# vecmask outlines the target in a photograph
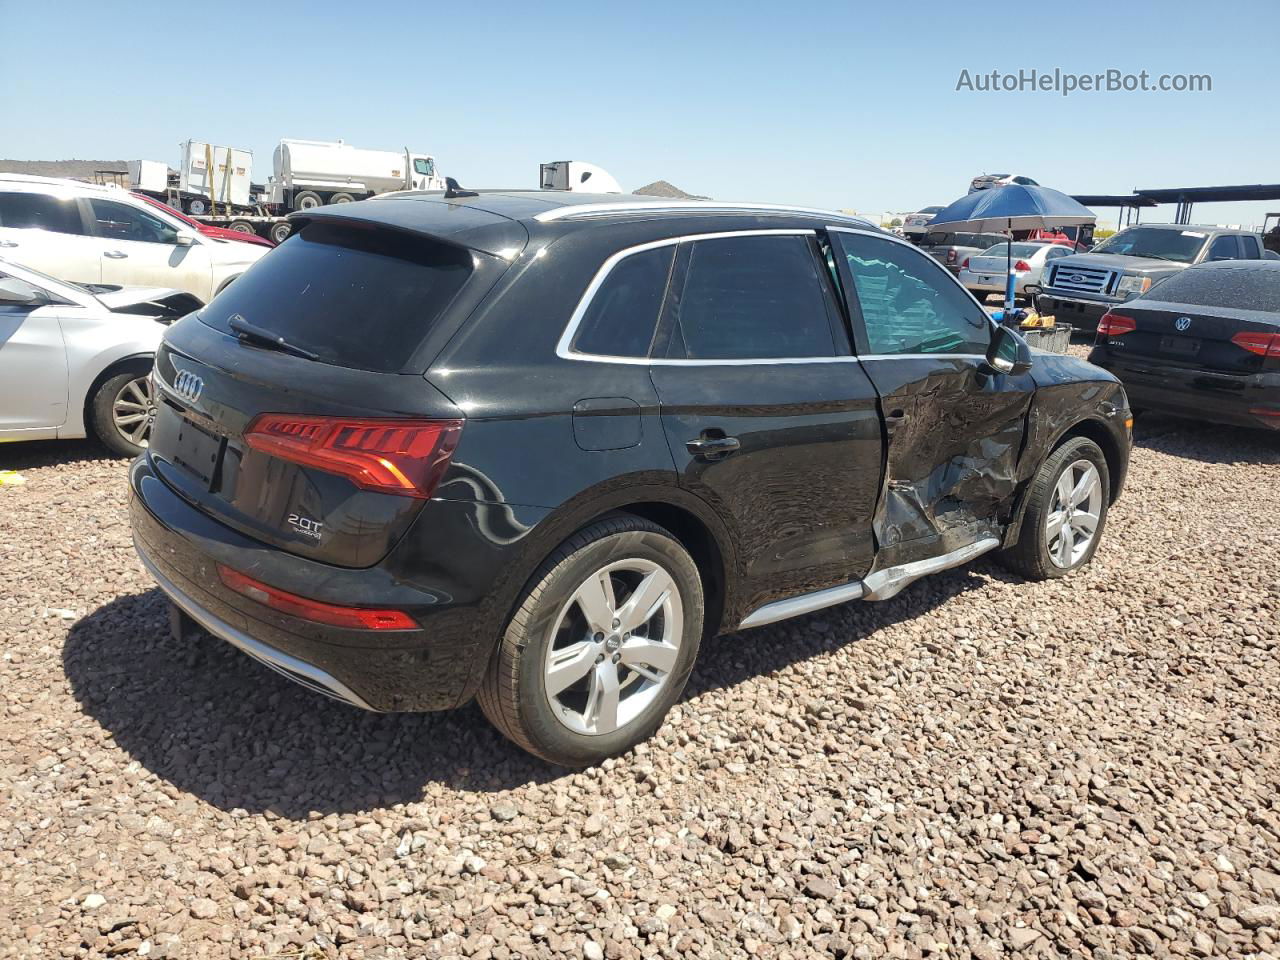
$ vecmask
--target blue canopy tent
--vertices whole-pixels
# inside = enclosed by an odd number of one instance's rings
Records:
[[[1011,251],[1013,231],[1075,226],[1096,221],[1096,216],[1073,198],[1053,189],[1037,186],[1014,184],[973,192],[949,205],[939,212],[928,225],[929,232],[940,230],[954,231],[963,230],[979,233],[999,231],[1008,232],[1007,256],[1008,266],[1005,307],[1006,314],[1012,311],[1016,278],[1013,271]]]

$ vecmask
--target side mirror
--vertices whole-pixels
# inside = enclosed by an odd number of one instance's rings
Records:
[[[14,278],[2,278],[0,282],[0,306],[29,306],[33,307],[45,305],[49,302],[48,298],[37,288],[21,280]]]
[[[990,344],[987,351],[985,360],[986,364],[993,372],[1001,374],[1020,375],[1030,371],[1032,364],[1032,359],[1029,345],[1015,330],[1007,326],[993,324]]]
[[[188,247],[195,245],[195,240],[192,235],[183,233],[178,233],[175,238],[174,242],[177,246]]]

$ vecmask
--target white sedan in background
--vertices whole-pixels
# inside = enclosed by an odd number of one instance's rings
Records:
[[[997,243],[978,254],[965,258],[958,275],[958,280],[982,302],[991,293],[1005,294],[1007,281],[1009,252],[1007,243]],[[1039,286],[1045,264],[1054,259],[1072,255],[1074,249],[1068,245],[1043,242],[1013,242],[1011,253],[1016,280],[1015,297],[1028,297],[1027,286]]]
[[[0,441],[78,438],[93,434],[115,453],[131,457],[145,449],[154,413],[150,376],[155,353],[167,324],[201,306],[193,295],[173,289],[70,284],[0,258]]]
[[[181,220],[117,187],[95,185],[72,180],[0,173],[0,257],[73,283],[161,286],[187,292],[206,302],[271,250],[267,247],[209,237]]]

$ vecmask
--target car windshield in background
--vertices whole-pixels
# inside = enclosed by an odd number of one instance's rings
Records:
[[[214,298],[199,314],[203,323],[235,336],[228,323],[235,315],[332,364],[381,372],[400,371],[471,274],[471,255],[461,248],[393,231],[356,229],[317,223],[306,226]]]
[[[922,209],[919,213],[924,214],[936,214],[942,210],[943,206],[929,206]]]
[[[1211,269],[1193,268],[1164,280],[1146,299],[1195,306],[1262,311],[1280,314],[1280,269],[1264,269],[1244,267],[1215,267]]]
[[[982,252],[980,256],[985,257],[996,256],[1005,257],[1009,255],[1015,258],[1023,258],[1035,256],[1047,244],[1025,243],[1013,243],[1011,253],[1008,248],[1008,244],[1003,242],[994,244]]]
[[[1094,247],[1091,252],[1160,259],[1186,263],[1194,262],[1208,235],[1202,231],[1147,228],[1138,227],[1124,230]]]

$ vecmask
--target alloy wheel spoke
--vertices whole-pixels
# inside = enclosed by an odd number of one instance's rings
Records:
[[[1050,513],[1046,525],[1046,539],[1051,544],[1060,534],[1067,517],[1067,511],[1063,508]]]
[[[1092,537],[1097,529],[1099,519],[1098,515],[1083,511],[1079,511],[1074,514],[1072,518],[1072,524],[1078,532],[1082,533],[1087,538]]]
[[[1080,479],[1071,490],[1070,499],[1070,505],[1074,507],[1089,499],[1097,485],[1098,479],[1096,471],[1090,466],[1083,473]]]
[[[545,673],[545,682],[547,693],[552,696],[556,696],[581,679],[589,672],[599,654],[598,646],[588,641],[583,641],[552,652],[550,662]]]
[[[129,394],[135,402],[146,405],[149,401],[143,389],[140,385],[143,381],[135,380],[128,383],[125,388],[125,392]]]
[[[117,424],[122,427],[127,426],[141,422],[145,422],[147,418],[147,414],[143,413],[130,413],[125,415],[117,415],[115,419]]]
[[[1072,471],[1069,469],[1063,472],[1056,485],[1056,491],[1057,505],[1064,509],[1071,507],[1071,497],[1074,486],[1072,480]]]
[[[620,650],[622,663],[634,669],[640,666],[646,666],[654,669],[660,674],[668,673],[674,668],[679,652],[677,647],[661,642],[643,638],[633,637],[624,643]]]
[[[145,405],[126,400],[120,399],[115,402],[113,409],[117,412],[145,412],[149,409]]]
[[[581,610],[593,632],[610,632],[615,618],[616,602],[611,576],[607,571],[600,571],[585,582],[575,594],[575,601]]]
[[[597,733],[608,733],[617,728],[620,695],[617,666],[607,657],[604,662],[597,665],[593,671],[588,700],[584,713],[587,723]]]
[[[672,579],[664,569],[657,568],[646,575],[616,615],[621,622],[620,628],[625,631],[635,631],[653,618],[659,606],[666,600],[674,586]]]

